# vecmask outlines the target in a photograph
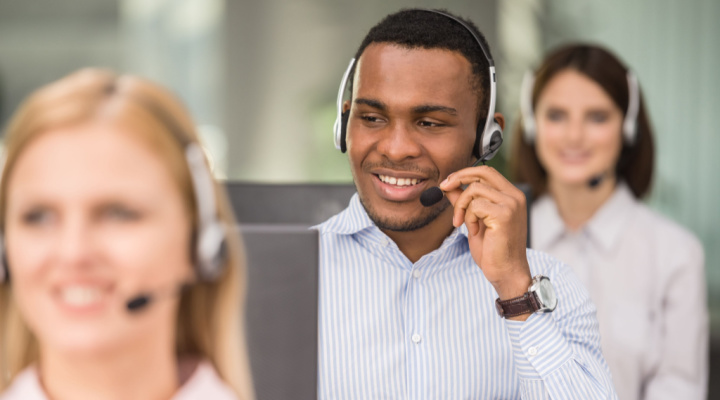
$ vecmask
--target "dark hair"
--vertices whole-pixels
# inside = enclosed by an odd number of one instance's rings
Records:
[[[489,100],[490,84],[488,77],[489,64],[477,42],[470,32],[458,22],[440,14],[418,9],[404,9],[387,16],[370,30],[363,40],[354,57],[358,61],[366,48],[373,43],[387,43],[410,49],[443,49],[460,52],[470,63],[472,68],[472,79],[470,83],[474,90],[478,90],[478,112],[487,112]],[[435,10],[451,15],[463,21],[478,37],[489,52],[490,48],[485,38],[473,22],[450,13],[439,9]],[[354,77],[354,68],[350,77],[350,90]],[[486,118],[483,113],[479,118]]]
[[[623,116],[627,111],[629,100],[629,92],[627,76],[628,70],[614,55],[607,50],[595,45],[583,44],[575,44],[560,48],[548,55],[537,70],[532,91],[532,106],[534,107],[541,93],[552,78],[562,71],[572,69],[584,75],[601,86],[619,108],[623,111]],[[642,97],[640,92],[639,112],[636,123],[636,139],[634,144],[629,145],[624,142],[615,170],[618,180],[624,180],[638,199],[648,193],[653,173],[654,149],[652,130]],[[525,142],[523,124],[519,120],[513,132],[510,172],[513,180],[530,184],[533,194],[533,198],[537,198],[547,191],[547,173],[539,161],[534,145]]]

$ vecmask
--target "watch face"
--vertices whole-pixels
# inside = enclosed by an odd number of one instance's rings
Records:
[[[538,311],[552,311],[556,308],[557,304],[557,298],[553,287],[550,281],[547,277],[543,276],[538,279],[537,280],[534,286],[536,295],[541,305],[541,309]]]

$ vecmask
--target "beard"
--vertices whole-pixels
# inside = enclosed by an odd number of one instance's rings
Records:
[[[426,226],[435,220],[444,211],[451,205],[448,199],[444,197],[439,203],[426,209],[427,211],[413,218],[404,220],[390,216],[382,217],[360,194],[359,199],[369,217],[377,227],[383,230],[398,232],[407,232],[417,230]]]
[[[417,230],[426,226],[432,222],[451,205],[450,201],[445,197],[437,204],[430,207],[423,207],[422,211],[415,216],[409,219],[402,219],[392,215],[381,215],[366,196],[357,176],[354,170],[353,175],[356,187],[358,191],[360,202],[371,220],[382,230],[398,232],[407,232]],[[395,163],[388,160],[383,160],[380,162],[363,162],[361,171],[370,176],[374,168],[385,168],[398,171],[416,172],[428,177],[429,181],[439,181],[440,172],[436,169],[421,168],[412,163]]]

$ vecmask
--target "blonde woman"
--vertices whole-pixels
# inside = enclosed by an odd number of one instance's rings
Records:
[[[5,134],[6,156],[0,188],[0,223],[4,256],[0,272],[0,394],[0,399],[251,399],[253,394],[242,324],[245,287],[244,253],[237,237],[229,233],[234,220],[225,194],[209,173],[190,117],[174,96],[155,84],[136,78],[95,70],[83,70],[38,90],[18,109]]]

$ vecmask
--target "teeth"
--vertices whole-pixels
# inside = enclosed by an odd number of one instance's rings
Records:
[[[90,305],[98,302],[102,298],[103,292],[99,289],[95,287],[81,286],[71,286],[64,288],[61,292],[61,297],[62,301],[69,305],[81,307]]]
[[[398,178],[390,176],[378,175],[381,181],[388,184],[399,186],[412,186],[418,184],[418,179],[412,178]]]
[[[572,152],[568,151],[568,152],[561,153],[564,158],[573,159],[580,159],[585,157],[587,153],[583,152]]]

